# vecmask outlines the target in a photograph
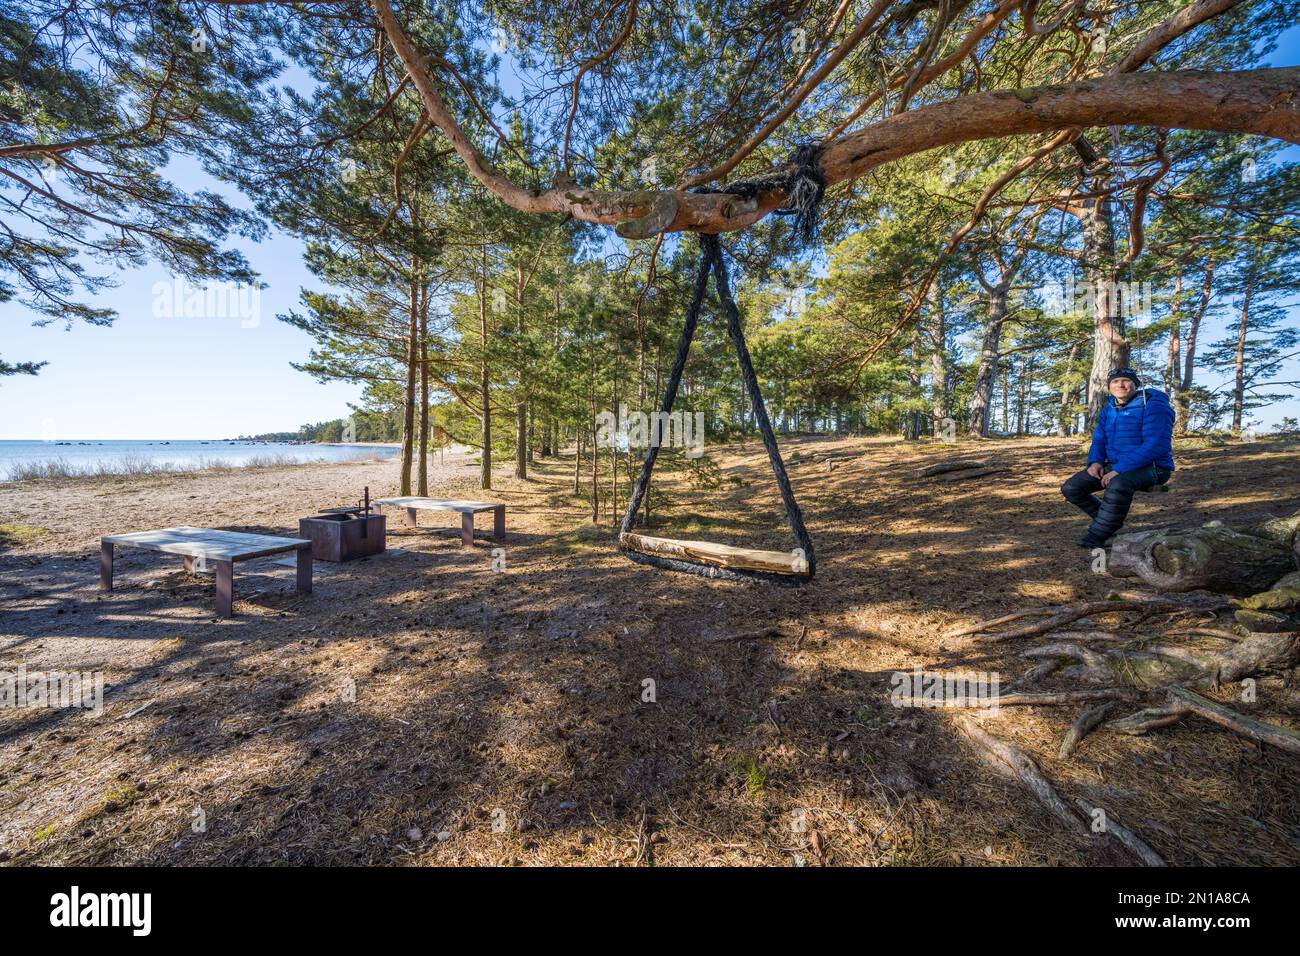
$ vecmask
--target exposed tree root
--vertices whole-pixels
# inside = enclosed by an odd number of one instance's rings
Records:
[[[1074,751],[1085,736],[1099,724],[1116,705],[1116,700],[1111,700],[1084,710],[1075,721],[1063,739],[1059,751],[1059,757],[1068,758]]]
[[[1206,589],[1221,593],[1246,595],[1264,590],[1297,566],[1293,549],[1296,527],[1300,527],[1300,515],[1276,519],[1243,531],[1236,531],[1215,521],[1198,528],[1148,531],[1119,536],[1112,542],[1106,567],[1111,574],[1119,576],[1135,575],[1161,591],[1186,591]]]
[[[736,633],[713,639],[708,643],[717,644],[732,643],[773,638],[780,638],[793,636],[781,627],[777,626],[769,626],[759,629]]]
[[[1119,823],[1109,812],[1103,809],[1099,812],[1104,813],[1105,827],[1104,832],[1112,836],[1146,865],[1156,867],[1163,867],[1167,865],[1163,858],[1131,830]],[[1093,806],[1081,798],[1076,798],[1075,802],[1090,818],[1095,819],[1099,808]]]
[[[1039,770],[1031,758],[1016,748],[994,737],[984,730],[974,718],[960,712],[955,715],[955,723],[964,736],[979,747],[988,762],[993,763],[996,768],[1017,778],[1059,820],[1074,833],[1085,836],[1090,832],[1077,815],[1061,798],[1048,780]]]
[[[1236,643],[1243,639],[1243,635],[1223,629],[1204,627],[1192,627],[1167,632],[1169,636],[1202,636],[1219,638]]]
[[[1300,756],[1300,733],[1286,728],[1262,722],[1237,712],[1223,705],[1205,698],[1187,689],[1178,687],[1169,689],[1172,707],[1180,705],[1188,712],[1194,713],[1236,733]]]
[[[989,462],[982,460],[954,460],[937,463],[921,469],[917,472],[917,478],[926,478],[957,471],[972,469],[983,469],[989,467]]]
[[[1101,688],[1053,692],[1031,693],[1002,693],[995,697],[946,697],[939,701],[927,701],[922,698],[903,699],[898,706],[923,707],[933,707],[941,704],[943,708],[978,710],[987,710],[994,706],[1058,706],[1099,699],[1110,700],[1138,701],[1142,697],[1135,691],[1123,688]]]
[[[1184,707],[1156,707],[1142,710],[1127,717],[1107,723],[1105,730],[1131,735],[1142,735],[1149,731],[1174,724],[1182,720],[1188,712]]]
[[[1079,664],[1062,671],[1063,675],[1109,685],[1156,689],[1172,685],[1215,686],[1254,674],[1280,670],[1295,666],[1300,655],[1300,632],[1253,632],[1224,648],[1178,646],[1170,644],[1152,645],[1139,649],[1123,648],[1092,649],[1076,644],[1057,642],[1029,649],[1022,656],[1034,658],[1052,657],[1073,659]]]
[[[1066,631],[1060,632],[1055,636],[1060,639],[1072,641],[1088,640],[1099,641],[1114,641],[1118,642],[1144,639],[1141,635],[1123,635],[1112,631],[1091,630],[1087,631]]]
[[[1227,605],[1223,600],[1210,600],[1189,601],[1163,597],[1139,597],[1087,602],[1059,607],[1043,607],[1027,609],[990,620],[949,630],[941,636],[945,640],[981,633],[983,641],[995,641],[1039,635],[1061,626],[1091,615],[1135,610],[1147,613],[1159,613],[1190,610],[1212,610]],[[1042,617],[1039,621],[995,633],[992,629],[1032,616]]]
[[[952,482],[984,477],[991,475],[1008,471],[1010,469],[997,467],[980,469],[956,471],[937,476],[935,480],[942,482]]]

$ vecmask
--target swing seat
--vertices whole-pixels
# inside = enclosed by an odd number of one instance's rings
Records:
[[[625,532],[620,535],[620,545],[625,549],[653,557],[666,558],[736,571],[754,571],[784,575],[808,577],[807,559],[797,552],[772,551],[743,548],[696,540],[679,540]]]
[[[727,321],[728,332],[736,352],[742,378],[765,446],[790,528],[799,548],[789,552],[750,549],[693,540],[678,540],[638,534],[633,531],[660,447],[652,443],[630,496],[620,530],[620,551],[630,560],[668,570],[694,574],[715,579],[753,581],[800,586],[812,580],[815,569],[814,546],[807,533],[764,404],[761,391],[744,338],[740,314],[730,292],[719,239],[713,234],[700,234],[701,257],[694,290],[661,407],[662,414],[670,414],[680,384],[706,292],[710,271]]]

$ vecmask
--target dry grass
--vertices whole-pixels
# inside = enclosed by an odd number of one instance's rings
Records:
[[[238,466],[219,459],[201,457],[190,463],[174,463],[146,456],[127,455],[78,465],[60,457],[34,462],[25,462],[11,465],[3,481],[11,482],[57,482],[144,478],[200,473],[221,473],[250,469],[280,468],[299,465],[309,460],[298,456],[276,453],[250,456]],[[371,454],[360,451],[345,461],[368,461],[374,459]]]
[[[895,710],[888,697],[895,670],[999,670],[1004,686],[1027,671],[1022,642],[994,645],[939,639],[952,626],[1032,604],[1099,598],[1113,587],[1071,543],[1080,528],[1055,489],[1079,458],[1077,440],[1002,440],[956,451],[1016,464],[1018,479],[920,486],[912,472],[953,449],[883,440],[790,440],[791,473],[819,554],[819,579],[804,590],[739,586],[646,569],[616,555],[609,518],[593,529],[585,503],[571,496],[573,459],[541,460],[527,483],[501,476],[492,495],[510,503],[506,572],[492,572],[489,541],[465,550],[450,536],[393,527],[388,545],[407,552],[322,573],[310,599],[293,595],[290,568],[262,568],[237,577],[237,618],[212,621],[210,584],[148,554],[127,560],[122,586],[104,598],[93,591],[94,519],[73,527],[60,514],[117,487],[86,488],[26,509],[48,532],[8,557],[0,666],[103,668],[108,689],[100,721],[65,712],[0,712],[0,760],[17,770],[0,781],[0,854],[13,863],[216,863],[782,865],[1128,864],[1132,859],[1106,840],[1070,835],[1016,784],[989,770],[939,710]],[[1136,831],[1173,864],[1300,864],[1300,806],[1294,757],[1263,750],[1196,720],[1140,739],[1093,733],[1067,761],[1055,755],[1075,708],[1003,708],[987,729],[1029,753],[1068,800],[1081,795]],[[1254,443],[1187,451],[1171,494],[1139,498],[1132,524],[1197,523],[1210,512],[1232,523],[1295,507],[1296,445]],[[760,445],[717,453],[723,481],[706,490],[665,474],[658,506],[667,533],[693,529],[760,546],[782,547],[786,534]],[[142,528],[200,502],[247,530],[282,530],[321,501],[329,480],[310,468],[245,477],[223,506],[218,476],[194,485],[177,476],[122,502]],[[1293,673],[1261,684],[1259,713],[1294,725],[1300,712]],[[386,495],[395,465],[355,465],[335,497],[364,480]],[[435,494],[479,495],[470,464],[441,475]],[[794,637],[727,643],[717,638],[770,625]],[[827,472],[824,454],[849,455]]]

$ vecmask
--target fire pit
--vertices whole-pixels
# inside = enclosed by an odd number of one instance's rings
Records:
[[[326,509],[314,516],[301,518],[299,522],[299,537],[311,540],[313,559],[336,562],[350,560],[383,552],[385,548],[386,516],[371,513],[368,486],[365,490],[364,500],[355,507]]]

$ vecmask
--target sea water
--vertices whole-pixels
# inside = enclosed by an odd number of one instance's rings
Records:
[[[399,449],[385,446],[300,444],[291,442],[211,440],[0,440],[0,481],[9,478],[15,467],[57,461],[74,471],[114,471],[138,470],[141,465],[180,470],[212,465],[236,467],[269,460],[282,460],[286,463],[330,462],[392,458],[399,453]]]

